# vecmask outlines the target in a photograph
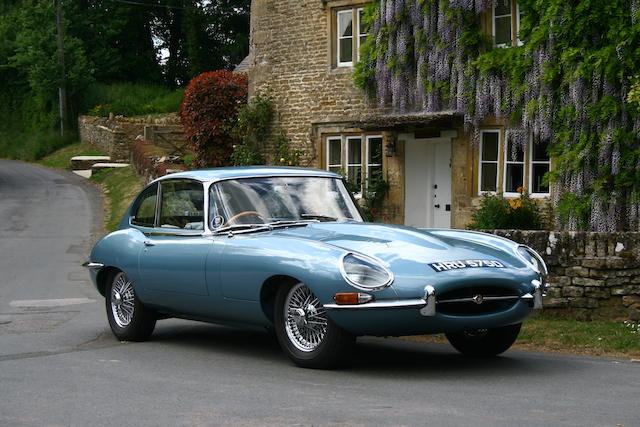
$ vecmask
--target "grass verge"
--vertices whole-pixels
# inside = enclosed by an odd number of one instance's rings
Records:
[[[78,142],[66,146],[38,160],[37,163],[48,167],[70,170],[70,159],[75,156],[107,155],[94,149],[87,143]]]
[[[638,322],[629,322],[602,320],[587,321],[569,320],[560,320],[539,315],[525,320],[519,336],[513,348],[527,350],[591,355],[640,359],[640,327]],[[447,343],[444,334],[433,335],[415,336],[402,338],[412,341]]]
[[[126,210],[134,198],[142,189],[144,185],[131,166],[127,167],[100,171],[91,176],[91,181],[101,184],[105,195],[106,206],[105,225],[106,231],[110,232],[116,229]]]

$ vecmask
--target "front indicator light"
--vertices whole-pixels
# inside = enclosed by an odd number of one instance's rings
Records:
[[[341,305],[352,305],[363,304],[372,300],[374,298],[370,295],[365,293],[355,292],[348,293],[336,293],[333,297],[336,304]]]

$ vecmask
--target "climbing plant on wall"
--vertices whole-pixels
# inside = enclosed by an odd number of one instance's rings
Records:
[[[473,134],[474,143],[478,142],[480,123],[489,117],[503,118],[510,131],[507,135],[516,147],[548,140],[556,165],[549,178],[556,183],[555,201],[564,228],[609,231],[639,228],[640,224],[640,109],[638,81],[640,70],[640,0],[522,0],[518,2],[522,16],[519,38],[524,44],[507,48],[493,48],[492,40],[481,28],[481,15],[504,0],[375,0],[366,7],[365,16],[371,30],[355,72],[355,82],[383,107],[392,107],[395,111],[455,112],[464,117],[465,128]]]

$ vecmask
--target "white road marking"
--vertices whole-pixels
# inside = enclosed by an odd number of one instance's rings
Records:
[[[34,300],[15,300],[10,302],[10,307],[59,307],[71,305],[83,304],[92,303],[96,301],[94,299],[84,298],[67,298],[65,299],[56,299]]]

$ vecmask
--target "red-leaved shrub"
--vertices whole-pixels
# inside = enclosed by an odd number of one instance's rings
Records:
[[[183,101],[180,108],[180,115],[189,147],[194,151],[196,156],[193,163],[196,167],[217,166],[228,166],[232,164],[230,159],[234,144],[239,143],[237,137],[233,135],[232,130],[235,124],[239,108],[246,104],[248,84],[246,73],[234,73],[230,71],[222,70],[203,73],[191,80],[185,91]]]

